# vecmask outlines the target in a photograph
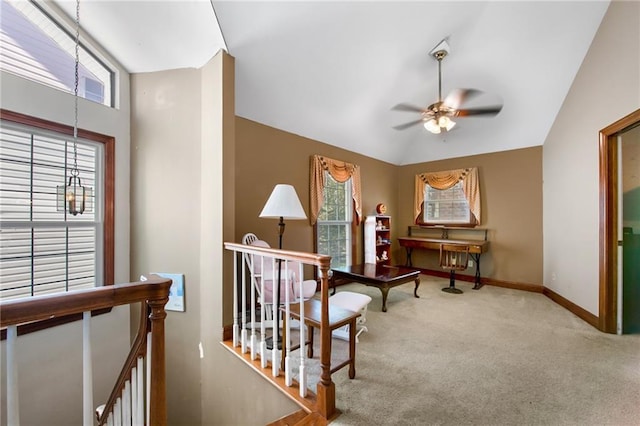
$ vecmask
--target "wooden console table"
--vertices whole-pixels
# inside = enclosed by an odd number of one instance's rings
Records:
[[[411,257],[413,249],[432,250],[439,250],[441,244],[446,243],[469,245],[469,252],[475,263],[475,283],[473,289],[478,289],[482,286],[481,282],[480,267],[480,260],[481,254],[487,252],[490,244],[487,240],[487,228],[453,227],[443,227],[435,226],[431,227],[417,226],[408,226],[408,237],[398,237],[400,246],[405,248],[407,256],[406,266],[410,267],[413,266]],[[472,234],[476,234],[483,239],[477,239],[466,237]],[[450,238],[456,236],[456,234],[462,234],[466,238]]]

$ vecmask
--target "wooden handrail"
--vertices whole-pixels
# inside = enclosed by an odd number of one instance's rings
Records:
[[[166,424],[166,384],[164,333],[164,321],[166,314],[164,307],[169,298],[169,291],[173,280],[150,275],[146,281],[142,281],[57,294],[38,296],[27,299],[0,301],[0,328],[39,321],[122,305],[140,302],[142,306],[139,330],[131,350],[103,411],[104,418],[97,419],[103,424],[122,390],[138,357],[146,353],[147,332],[151,332],[152,367],[149,424],[158,425]]]
[[[326,255],[261,247],[229,242],[224,242],[224,248],[231,251],[278,258],[287,261],[297,261],[304,264],[316,266],[320,282],[321,318],[319,331],[321,343],[320,359],[321,371],[320,381],[317,385],[317,408],[320,415],[326,419],[330,419],[336,414],[335,397],[335,385],[332,381],[330,372],[331,352],[331,341],[332,335],[329,325],[329,281],[328,274],[330,267],[331,257]]]
[[[292,251],[261,247],[229,242],[224,242],[224,248],[229,250],[238,251],[245,253],[259,255],[266,255],[272,257],[276,257],[283,260],[291,261],[295,261],[316,266],[322,270],[327,271],[329,270],[330,266],[331,257],[326,255],[311,253]]]
[[[53,318],[105,308],[149,300],[161,300],[168,297],[171,280],[151,275],[147,281],[135,282],[74,291],[66,293],[36,296],[26,299],[0,301],[0,327],[15,325]]]

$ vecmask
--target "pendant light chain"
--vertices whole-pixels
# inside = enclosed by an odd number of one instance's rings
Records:
[[[73,90],[74,104],[73,143],[73,164],[70,170],[67,183],[56,187],[56,207],[57,211],[65,211],[65,219],[67,214],[75,215],[82,214],[86,211],[92,211],[91,201],[93,192],[91,188],[83,186],[79,177],[78,160],[78,123],[79,101],[78,97],[79,81],[79,64],[80,60],[79,56],[80,44],[79,40],[80,32],[80,0],[76,0],[75,35],[75,55],[74,86]],[[68,168],[67,156],[65,153],[65,181]],[[65,142],[65,152],[68,152],[68,142]]]
[[[74,156],[74,165],[71,173],[74,177],[79,175],[77,161],[77,149],[78,127],[78,95],[79,73],[79,31],[80,25],[79,21],[80,17],[80,1],[76,0],[76,17],[75,48],[75,74],[74,97],[74,138],[73,142]]]

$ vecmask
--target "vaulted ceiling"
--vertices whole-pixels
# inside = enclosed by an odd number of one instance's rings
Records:
[[[609,1],[435,1],[389,2],[333,1],[299,2],[186,0],[182,1],[127,1],[81,0],[81,27],[106,48],[131,73],[201,66],[222,47],[236,58],[236,115],[394,164],[400,165],[542,145],[608,7]],[[421,118],[419,113],[391,110],[396,105],[403,102],[425,107],[438,99],[438,63],[429,53],[445,37],[450,45],[450,54],[442,61],[442,95],[456,88],[475,88],[485,92],[463,106],[470,107],[503,103],[503,110],[495,117],[459,117],[454,130],[434,136],[418,124],[400,132],[392,126]],[[71,15],[76,3],[63,0],[55,2]]]

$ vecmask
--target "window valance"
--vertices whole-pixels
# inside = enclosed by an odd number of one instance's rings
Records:
[[[437,172],[427,172],[416,175],[415,180],[414,209],[414,218],[418,223],[424,201],[425,193],[425,184],[439,190],[445,190],[450,188],[462,181],[462,188],[469,205],[470,210],[476,220],[476,224],[480,224],[481,215],[480,198],[478,171],[477,167],[460,169]]]
[[[356,224],[359,224],[362,216],[361,187],[360,178],[360,167],[354,164],[332,159],[318,155],[313,155],[311,158],[310,195],[310,204],[311,208],[310,217],[310,221],[313,226],[316,222],[323,203],[323,193],[326,185],[325,178],[325,170],[338,182],[343,183],[352,178],[352,198],[354,202],[356,215],[355,220]]]

